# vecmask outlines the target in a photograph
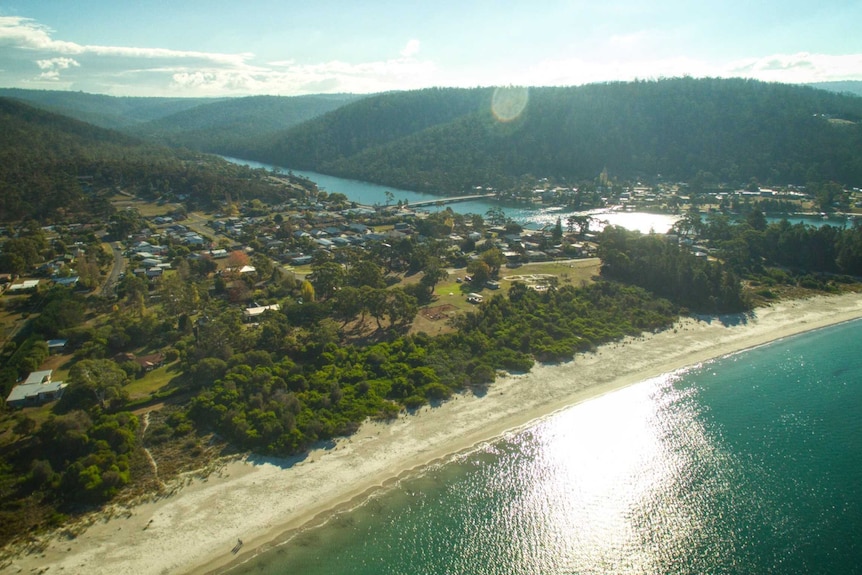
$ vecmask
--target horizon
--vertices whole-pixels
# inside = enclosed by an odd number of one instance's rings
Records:
[[[377,0],[358,6],[327,0],[310,5],[293,1],[258,0],[240,5],[222,0],[191,0],[166,7],[149,0],[132,4],[90,0],[70,4],[52,1],[7,0],[0,7],[0,66],[3,88],[83,92],[113,96],[190,97],[296,96],[318,94],[369,94],[437,87],[564,86],[684,77],[742,78],[792,84],[862,81],[862,39],[853,28],[862,18],[862,4],[832,0],[813,6],[800,0],[752,5],[736,0],[717,6],[693,7],[679,0],[665,0],[646,9],[634,0],[616,0],[598,5],[578,1],[550,0],[539,7],[521,0],[501,8],[485,2],[463,4],[453,0],[407,5]]]

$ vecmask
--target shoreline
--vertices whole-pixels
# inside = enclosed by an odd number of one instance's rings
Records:
[[[305,458],[278,459],[253,456],[227,463],[204,479],[179,478],[171,494],[127,508],[117,507],[109,518],[102,514],[76,538],[65,537],[62,530],[41,539],[48,544],[42,550],[13,558],[0,573],[61,572],[116,573],[218,573],[277,544],[306,525],[321,523],[338,511],[355,506],[375,492],[436,462],[442,462],[511,431],[524,428],[565,408],[657,376],[808,331],[862,318],[862,293],[781,301],[739,316],[679,319],[672,328],[604,345],[565,364],[534,366],[530,373],[500,378],[480,397],[467,391],[434,408],[426,406],[411,415],[402,415],[390,422],[365,422],[353,436],[338,439],[333,447],[314,449]],[[236,554],[230,553],[239,538],[244,543]]]

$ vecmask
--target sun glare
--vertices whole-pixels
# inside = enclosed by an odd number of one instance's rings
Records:
[[[525,108],[529,99],[528,87],[512,86],[496,88],[492,97],[491,108],[492,112],[498,121],[505,122],[509,122],[518,118]]]

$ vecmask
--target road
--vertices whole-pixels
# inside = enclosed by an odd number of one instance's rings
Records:
[[[113,254],[113,263],[112,268],[101,288],[101,297],[110,298],[115,295],[116,286],[119,282],[120,276],[125,270],[125,259],[123,255],[121,243],[117,242],[113,242],[109,244]]]

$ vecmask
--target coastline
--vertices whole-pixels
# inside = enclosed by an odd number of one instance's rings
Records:
[[[121,573],[211,573],[253,556],[290,531],[364,499],[370,492],[432,462],[445,459],[570,406],[656,376],[807,331],[862,318],[862,293],[778,302],[746,316],[678,320],[672,328],[656,334],[645,334],[602,346],[594,353],[578,354],[573,362],[552,366],[536,365],[529,373],[499,378],[481,398],[466,392],[434,408],[425,407],[413,415],[402,415],[390,423],[366,422],[353,437],[339,439],[331,449],[315,449],[304,458],[281,460],[255,457],[227,463],[205,479],[180,479],[172,494],[126,509],[117,509],[111,518],[99,518],[75,538],[64,537],[61,532],[47,537],[43,550],[13,559],[0,573],[60,572]],[[230,553],[239,538],[245,543],[237,554]]]

